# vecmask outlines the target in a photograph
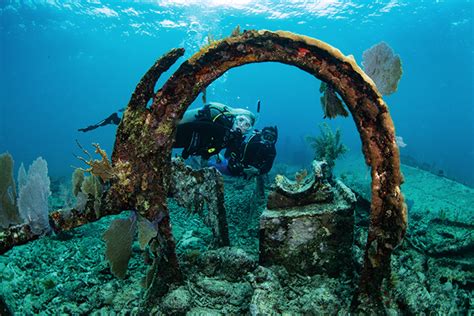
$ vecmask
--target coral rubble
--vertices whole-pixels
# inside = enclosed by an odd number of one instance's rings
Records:
[[[353,253],[346,254],[355,261],[355,276],[346,273],[333,277],[323,274],[308,276],[290,272],[282,266],[261,267],[258,263],[258,232],[259,217],[265,206],[251,200],[255,194],[255,183],[225,177],[225,204],[229,225],[229,236],[233,247],[209,249],[214,236],[197,213],[191,213],[168,198],[174,238],[177,240],[177,250],[181,268],[186,278],[182,284],[171,287],[169,292],[155,302],[154,312],[168,314],[207,315],[264,313],[293,315],[326,313],[349,315],[351,300],[357,283],[357,273],[363,265],[363,254],[368,232],[369,212],[357,204]],[[104,259],[105,245],[102,234],[116,218],[128,219],[125,214],[105,218],[70,231],[67,238],[52,235],[13,249],[0,258],[0,292],[11,311],[20,314],[51,313],[105,315],[117,313],[136,314],[142,312],[141,299],[145,290],[141,285],[147,268],[139,242],[134,241],[126,278],[120,279],[113,276]],[[388,285],[384,297],[385,313],[429,314],[435,312],[446,314],[467,313],[471,307],[470,298],[472,290],[472,261],[468,261],[469,253],[458,252],[455,256],[446,253],[438,257],[427,256],[423,248],[417,249],[410,244],[416,238],[422,242],[414,245],[428,249],[445,249],[450,242],[454,246],[452,235],[461,237],[466,232],[456,224],[449,228],[454,218],[449,212],[444,219],[434,221],[432,227],[427,227],[430,221],[421,216],[413,217],[410,222],[408,239],[394,251]],[[361,161],[361,175],[363,179],[364,166]],[[432,233],[436,238],[425,236]]]

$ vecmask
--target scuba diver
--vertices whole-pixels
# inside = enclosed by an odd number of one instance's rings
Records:
[[[211,102],[199,109],[190,110],[186,111],[182,120],[178,123],[175,141],[172,148],[184,148],[181,155],[185,160],[190,156],[199,156],[207,161],[211,156],[219,154],[222,149],[226,148],[226,156],[238,151],[244,139],[244,135],[248,133],[255,123],[256,118],[254,114],[248,110],[237,108],[232,108],[220,103]]]
[[[115,112],[106,118],[97,123],[98,124],[91,125],[87,127],[78,129],[78,131],[84,132],[88,132],[92,130],[96,129],[100,127],[112,124],[117,125],[120,123],[121,119],[118,115],[118,112],[122,112],[126,109],[124,107],[117,112]]]
[[[276,126],[272,127],[266,127],[261,130],[255,130],[246,142],[242,143],[239,151],[234,151],[226,155],[228,157],[217,159],[210,164],[217,168],[221,173],[232,176],[242,176],[248,179],[254,176],[266,174],[269,172],[273,165],[276,154],[275,146],[278,136],[278,131]]]
[[[195,109],[186,111],[181,121],[178,123],[173,148],[183,148],[182,156],[185,160],[190,156],[199,156],[207,161],[211,156],[216,155],[223,149],[226,148],[226,156],[233,152],[239,151],[245,136],[255,124],[256,118],[252,112],[245,109],[237,108],[233,108],[220,103],[210,102],[199,109]],[[117,112],[124,112],[123,108],[98,123],[84,128],[78,129],[78,131],[87,132],[111,124],[119,125],[120,119]]]

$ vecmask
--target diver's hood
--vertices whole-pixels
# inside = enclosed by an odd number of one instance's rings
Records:
[[[271,143],[276,143],[276,142],[278,138],[278,131],[277,126],[268,126],[270,127],[265,127],[263,128],[261,133],[264,140]]]

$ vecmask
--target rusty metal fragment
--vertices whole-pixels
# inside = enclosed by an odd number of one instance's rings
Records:
[[[149,69],[141,79],[135,90],[132,95],[128,105],[130,108],[135,109],[140,107],[145,108],[148,102],[155,94],[154,89],[156,83],[162,74],[168,70],[184,53],[184,49],[180,48],[172,50],[166,54],[156,61],[154,65]]]
[[[309,175],[302,177],[297,176],[295,180],[291,180],[282,175],[277,175],[275,178],[275,188],[269,195],[267,203],[267,208],[271,210],[281,208],[298,206],[302,206],[315,203],[328,202],[333,201],[334,193],[331,184],[329,183],[330,177],[330,171],[328,165],[325,161],[315,161],[312,162],[312,171]]]
[[[170,196],[174,198],[179,205],[184,207],[193,212],[200,214],[203,218],[205,223],[212,231],[214,236],[214,240],[213,244],[218,247],[230,246],[228,228],[224,203],[224,186],[222,176],[215,168],[205,168],[197,170],[193,170],[190,166],[186,166],[182,158],[175,158],[172,162],[172,180],[169,192]],[[207,213],[205,217],[202,210],[207,203]]]
[[[93,199],[88,199],[85,209],[81,211],[73,208],[71,209],[62,209],[51,212],[49,216],[49,220],[51,228],[57,233],[63,231],[67,231],[80,226],[97,221],[103,217],[113,215],[119,214],[124,210],[118,209],[106,209],[102,208],[98,211],[95,206]]]
[[[21,225],[10,226],[9,228],[0,230],[0,254],[2,254],[16,246],[28,243],[29,242],[38,239],[40,236],[33,233],[29,225],[27,224],[19,224]]]
[[[344,273],[351,273],[353,269],[351,252],[352,253],[354,225],[354,212],[356,200],[355,194],[340,181],[336,181],[331,184],[327,181],[324,189],[331,193],[331,199],[306,199],[306,203],[302,204],[294,203],[283,205],[279,204],[273,209],[266,208],[260,218],[259,261],[262,266],[283,265],[289,273],[296,273],[304,275],[327,274],[336,277]],[[296,195],[300,195],[304,200],[305,194],[314,196],[315,190],[319,190],[317,185],[312,188],[308,185],[308,190],[304,190]]]
[[[94,208],[94,199],[89,199],[84,210],[79,210],[72,208],[62,209],[54,211],[49,214],[49,223],[52,230],[57,233],[75,228],[98,220],[103,217],[120,213],[124,210],[118,208],[112,209],[102,208],[99,212]],[[33,233],[30,228],[29,224],[19,224],[0,231],[0,254],[4,253],[16,246],[24,244],[40,238],[42,236]]]
[[[183,63],[180,67],[158,92],[150,109],[155,122],[148,125],[154,128],[154,136],[160,150],[151,150],[161,157],[155,161],[166,164],[170,157],[172,143],[169,139],[175,131],[177,121],[200,92],[229,69],[249,63],[272,61],[293,65],[330,84],[341,97],[351,113],[361,138],[366,162],[372,169],[372,189],[371,222],[363,269],[360,281],[360,296],[355,301],[368,297],[380,301],[380,291],[383,279],[390,275],[390,257],[394,248],[399,244],[405,234],[407,221],[406,208],[400,189],[402,181],[398,148],[395,141],[394,126],[387,107],[373,82],[359,67],[352,56],[345,56],[340,51],[321,41],[308,37],[282,31],[273,32],[263,30],[259,31],[248,31],[236,36],[213,42]],[[162,167],[159,173],[163,185],[167,185],[166,170]],[[153,125],[159,122],[159,126]]]

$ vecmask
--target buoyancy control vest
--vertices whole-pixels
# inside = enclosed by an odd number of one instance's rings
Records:
[[[224,105],[211,103],[206,105],[195,114],[194,118],[187,120],[183,123],[178,124],[176,139],[175,143],[173,147],[178,148],[184,148],[181,156],[185,159],[191,156],[200,156],[205,159],[209,159],[213,155],[217,155],[224,147],[231,151],[238,150],[239,147],[243,140],[243,135],[238,131],[232,131],[233,122],[234,118]]]

